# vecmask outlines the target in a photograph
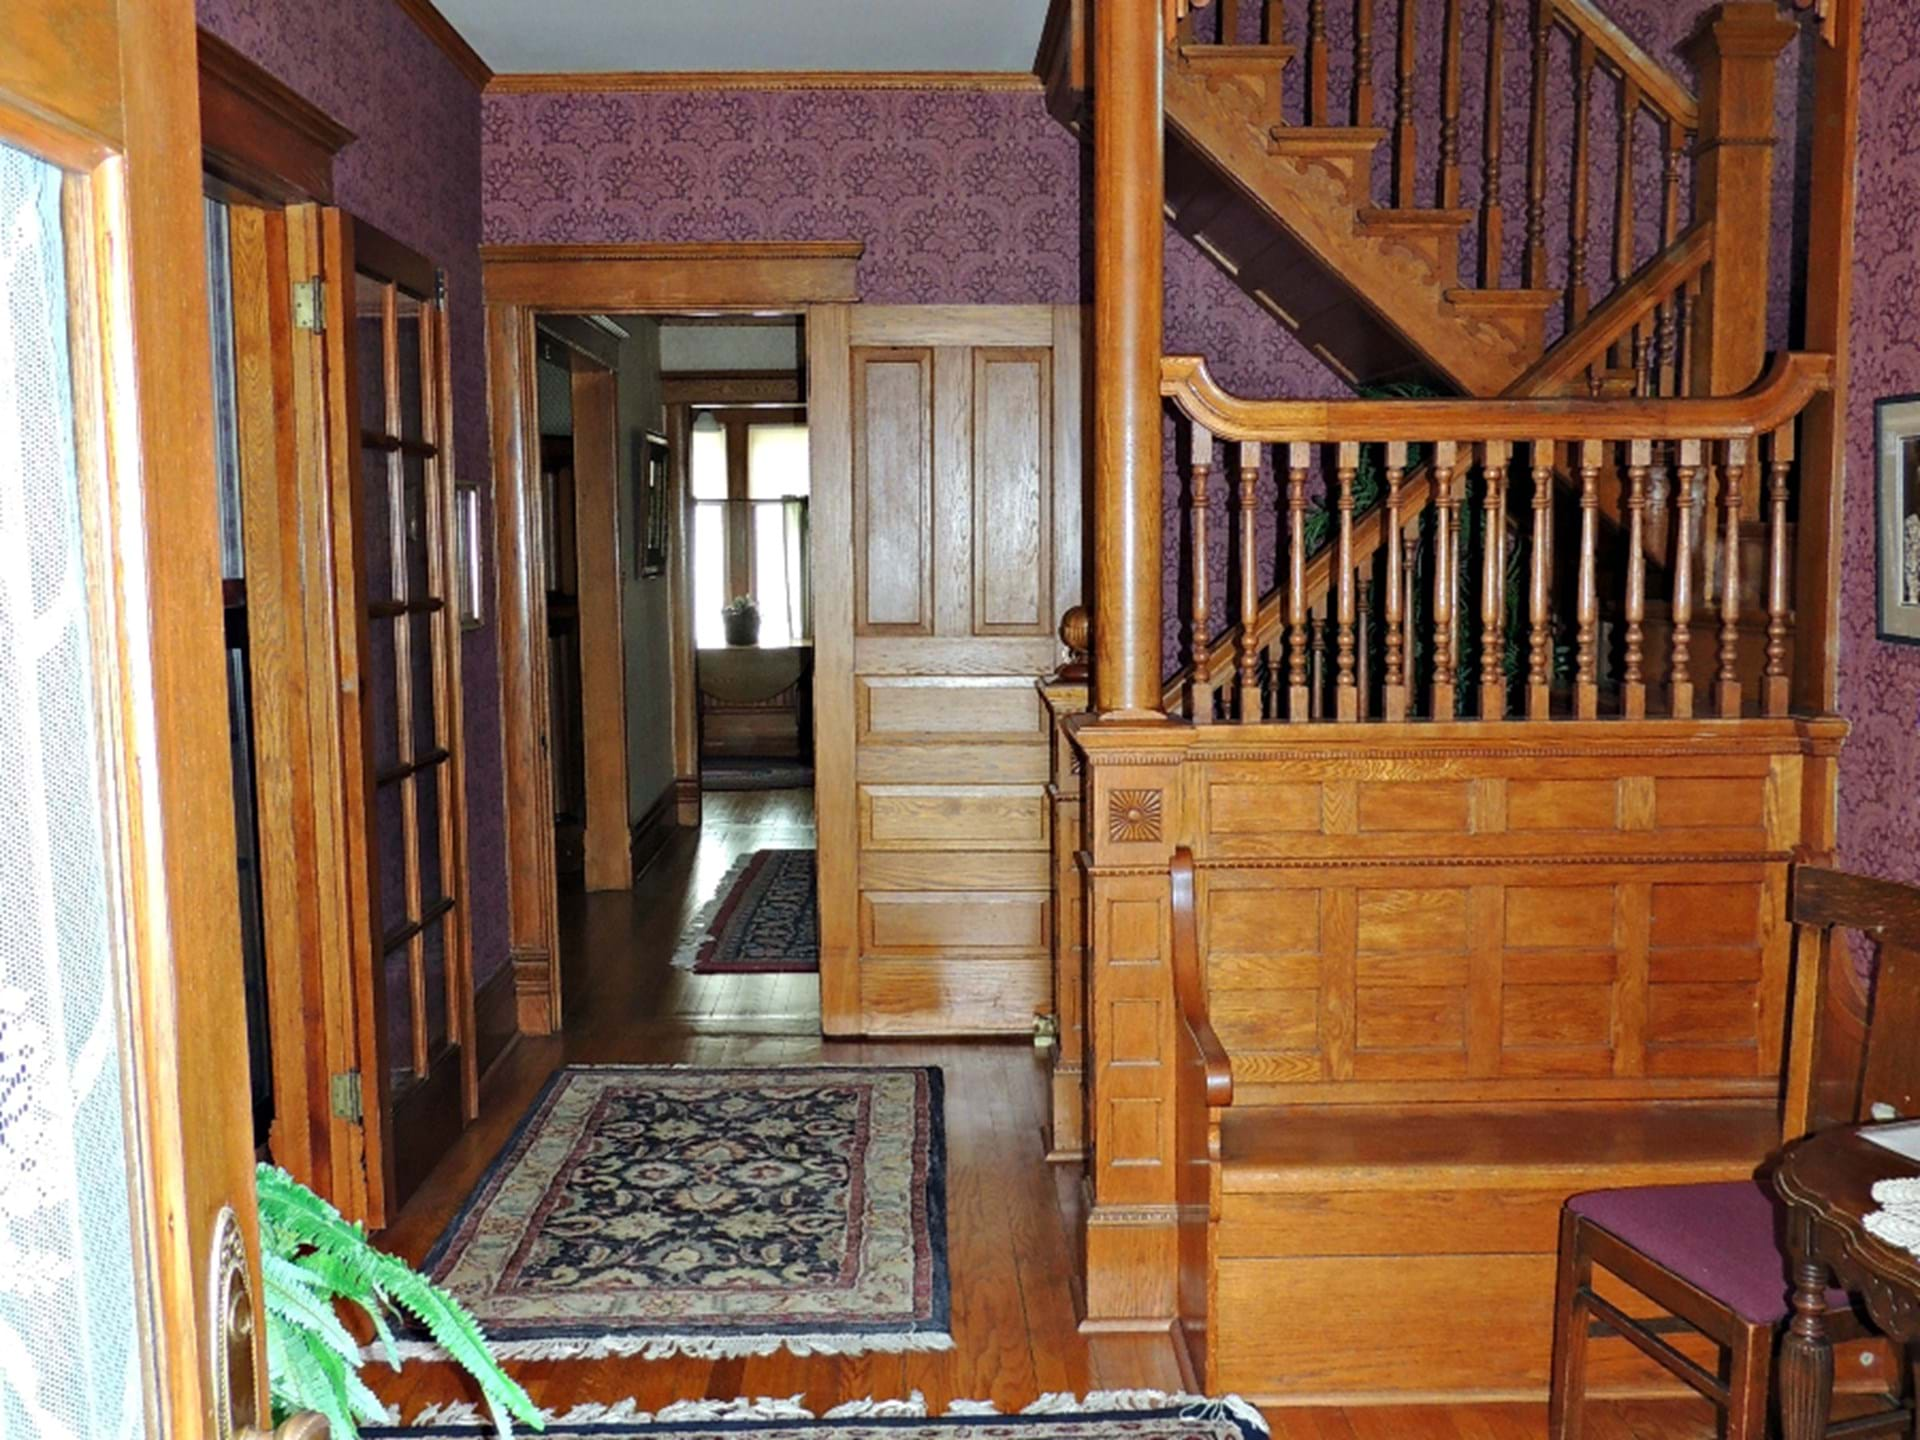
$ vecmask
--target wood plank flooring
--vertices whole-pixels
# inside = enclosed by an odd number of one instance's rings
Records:
[[[832,1043],[820,1039],[815,977],[784,975],[696,976],[668,966],[677,937],[737,854],[759,847],[796,848],[813,844],[810,791],[709,793],[702,830],[678,833],[630,892],[562,896],[565,1033],[518,1044],[490,1077],[482,1113],[381,1238],[383,1244],[417,1262],[445,1226],[554,1068],[564,1063],[665,1062],[714,1065],[836,1063],[936,1064],[946,1073],[954,1350],[901,1356],[770,1356],[718,1361],[682,1358],[520,1363],[512,1367],[537,1401],[553,1408],[632,1397],[649,1410],[685,1397],[798,1396],[817,1413],[844,1400],[922,1392],[935,1412],[954,1399],[991,1399],[1003,1410],[1019,1409],[1044,1392],[1143,1387],[1173,1390],[1186,1387],[1167,1336],[1082,1336],[1076,1328],[1071,1269],[1071,1214],[1079,1171],[1046,1165],[1040,1138],[1047,1087],[1039,1054],[1020,1041]],[[1518,1440],[1545,1435],[1544,1405],[1280,1409],[1269,1413],[1277,1440]],[[1593,1407],[1590,1440],[1705,1440],[1714,1433],[1705,1403],[1627,1402]],[[370,1366],[369,1380],[409,1418],[431,1401],[471,1398],[462,1378],[447,1366],[415,1362],[399,1376]]]

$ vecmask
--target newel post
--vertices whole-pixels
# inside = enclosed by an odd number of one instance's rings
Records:
[[[1100,0],[1094,11],[1094,217],[1093,507],[1092,511],[1095,648],[1092,706],[1098,714],[1147,717],[1161,713],[1162,487],[1162,413],[1159,389],[1162,335],[1164,173],[1161,0]]]
[[[1777,58],[1796,33],[1796,26],[1780,14],[1774,0],[1736,0],[1719,6],[1695,37],[1692,47],[1700,78],[1700,120],[1696,213],[1715,222],[1715,249],[1696,316],[1696,352],[1703,358],[1692,372],[1695,395],[1725,395],[1743,392],[1761,376],[1765,361],[1775,136],[1774,102]]]

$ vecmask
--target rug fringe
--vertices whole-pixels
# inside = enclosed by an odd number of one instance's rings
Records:
[[[735,858],[722,878],[712,897],[699,908],[683,933],[670,961],[672,967],[691,971],[698,963],[700,952],[721,906],[754,857],[755,851],[749,851]]]
[[[578,1404],[565,1411],[540,1410],[548,1426],[773,1420],[929,1418],[925,1396],[917,1389],[904,1399],[847,1401],[817,1417],[804,1407],[800,1396],[676,1401],[657,1412],[642,1411],[633,1397],[612,1403]],[[1093,1391],[1080,1398],[1069,1392],[1047,1392],[1017,1413],[1024,1415],[1058,1415],[1177,1409],[1190,1419],[1233,1418],[1251,1435],[1268,1436],[1268,1426],[1258,1410],[1238,1396],[1208,1397],[1146,1389]],[[489,1423],[489,1417],[472,1401],[431,1405],[408,1423],[415,1426],[456,1426]],[[952,1417],[1001,1414],[990,1400],[953,1400],[943,1414]]]
[[[537,1361],[641,1357],[651,1361],[680,1355],[698,1359],[723,1359],[765,1356],[784,1350],[797,1356],[947,1351],[955,1347],[952,1335],[941,1331],[909,1332],[732,1335],[728,1336],[618,1335],[511,1340],[489,1339],[489,1347],[497,1359]],[[406,1340],[396,1346],[401,1359],[446,1360],[446,1352],[431,1341]],[[364,1347],[362,1354],[372,1359],[385,1354],[384,1347]]]

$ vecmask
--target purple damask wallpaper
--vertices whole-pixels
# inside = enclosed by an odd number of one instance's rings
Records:
[[[1920,391],[1920,338],[1914,327],[1920,302],[1920,253],[1913,226],[1920,189],[1920,7],[1869,2],[1866,7],[1861,98],[1858,213],[1853,297],[1839,707],[1855,726],[1841,765],[1840,830],[1842,864],[1910,882],[1920,882],[1920,649],[1876,639],[1873,404],[1877,397]]]
[[[197,20],[320,107],[357,136],[337,158],[335,180],[338,205],[427,255],[448,272],[456,477],[479,484],[484,501],[490,501],[491,479],[479,269],[481,141],[480,94],[444,54],[389,0],[333,0],[316,6],[285,0],[197,0]],[[489,626],[463,635],[464,728],[469,816],[469,883],[476,978],[490,979],[506,961],[505,863],[497,633]],[[491,515],[482,518],[482,534],[491,536]]]
[[[859,239],[867,244],[859,275],[862,298],[871,303],[1072,303],[1089,298],[1085,156],[1078,140],[1052,119],[1038,93],[875,90],[732,90],[709,92],[590,93],[489,96],[483,104],[485,238],[500,243]],[[1248,395],[1330,396],[1349,392],[1333,373],[1179,234],[1168,229],[1165,292],[1166,348],[1206,355],[1222,382]],[[1166,486],[1166,586],[1178,593],[1183,525],[1180,484]],[[1169,610],[1165,655],[1170,668],[1179,662],[1178,618]],[[1264,554],[1272,553],[1272,509],[1266,509]],[[1171,477],[1174,439],[1169,423],[1165,447]],[[1224,545],[1224,520],[1213,532]]]

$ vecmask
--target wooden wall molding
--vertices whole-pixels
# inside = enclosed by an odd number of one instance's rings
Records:
[[[395,4],[422,33],[447,56],[476,89],[485,90],[494,79],[494,72],[431,0],[394,0]]]
[[[804,405],[805,397],[799,372],[788,371],[700,371],[666,372],[662,378],[662,398],[665,405],[686,404],[757,406]]]
[[[308,200],[332,204],[334,156],[354,138],[354,133],[219,37],[202,27],[197,34],[201,139],[208,170],[264,199],[285,203]]]
[[[575,92],[628,93],[638,92],[736,90],[800,91],[837,90],[912,90],[1040,93],[1042,83],[1033,73],[1002,71],[746,71],[568,72],[529,72],[492,75],[485,87],[488,94]]]
[[[744,242],[670,244],[482,246],[481,251],[487,300],[493,304],[534,306],[545,311],[584,313],[694,309],[718,311],[799,309],[814,303],[849,303],[858,299],[855,268],[865,248],[862,242]]]
[[[637,880],[665,846],[677,826],[678,779],[671,779],[663,787],[648,808],[632,825],[631,846],[633,877]]]

